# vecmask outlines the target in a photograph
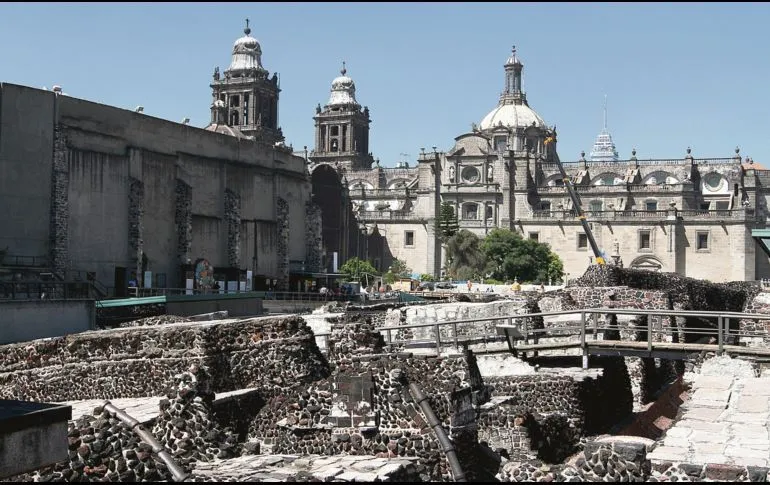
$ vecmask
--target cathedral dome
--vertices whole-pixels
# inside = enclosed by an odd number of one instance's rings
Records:
[[[356,90],[354,81],[346,75],[347,71],[343,61],[343,67],[341,71],[341,75],[332,81],[330,98],[327,106],[344,105],[352,105],[359,106],[355,98],[355,90]]]
[[[484,117],[480,124],[480,130],[489,130],[501,125],[510,128],[525,128],[534,125],[542,129],[546,129],[546,124],[542,118],[533,110],[525,104],[507,103],[501,103]]]
[[[261,47],[258,41],[250,35],[251,30],[248,26],[248,19],[247,25],[244,31],[245,35],[237,39],[233,44],[232,59],[228,71],[232,76],[239,76],[249,71],[256,70],[264,70],[261,64]]]

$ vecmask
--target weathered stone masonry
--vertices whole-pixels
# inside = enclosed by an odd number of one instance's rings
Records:
[[[143,234],[144,200],[144,185],[142,181],[132,177],[129,180],[129,198],[128,215],[129,229],[128,233],[129,241],[129,259],[131,262],[131,268],[135,268],[137,277],[137,284],[141,285],[142,278]]]
[[[309,200],[306,204],[306,269],[309,271],[316,272],[321,270],[322,238],[322,219],[321,208],[316,204]]]
[[[66,137],[61,126],[57,124],[54,129],[53,162],[51,192],[50,227],[50,265],[53,272],[63,276],[68,266],[68,233],[69,211],[69,174],[68,151],[66,144]]]
[[[192,241],[192,187],[181,180],[177,178],[175,190],[175,223],[177,231],[177,251],[179,264],[186,264],[191,257]]]
[[[277,241],[277,276],[278,274],[276,289],[285,291],[289,289],[289,244],[290,230],[289,219],[290,215],[288,202],[282,198],[277,198],[276,203]]]
[[[241,217],[241,202],[240,195],[229,189],[225,189],[225,219],[227,223],[227,240],[228,262],[229,266],[233,268],[240,268],[240,239]]]

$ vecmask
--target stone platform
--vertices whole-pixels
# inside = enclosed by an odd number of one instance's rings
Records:
[[[143,424],[147,424],[157,417],[159,413],[159,403],[165,397],[161,396],[151,396],[153,397],[122,398],[110,400],[113,405],[120,409],[124,409],[127,414]],[[93,410],[103,404],[105,401],[104,399],[92,400],[69,401],[56,404],[68,405],[72,406],[72,422],[84,416],[92,414]],[[259,392],[254,388],[248,388],[225,392],[216,393],[214,403],[217,403],[238,396],[243,396],[253,392]]]
[[[653,464],[667,462],[701,465],[729,465],[767,467],[770,463],[770,378],[740,377],[728,375],[697,375],[692,381],[692,398],[682,406],[683,413],[681,418],[665,435],[661,444],[648,455]]]
[[[266,481],[293,482],[301,478],[305,480],[326,482],[330,481],[346,482],[402,481],[406,479],[415,478],[413,462],[416,458],[379,458],[365,456],[274,455],[246,455],[228,460],[216,460],[212,462],[198,462],[192,476],[192,481],[220,481],[261,482]]]

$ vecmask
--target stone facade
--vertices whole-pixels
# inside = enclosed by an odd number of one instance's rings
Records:
[[[128,235],[129,239],[128,244],[130,251],[129,259],[131,262],[130,271],[135,271],[137,284],[141,285],[143,279],[144,229],[144,185],[142,181],[137,179],[131,179],[129,185],[128,222]]]
[[[177,246],[178,262],[180,265],[187,264],[191,261],[192,239],[192,188],[182,180],[177,179],[175,190],[175,222],[177,233]]]
[[[321,271],[322,267],[322,259],[321,257],[323,249],[322,244],[322,219],[320,207],[309,200],[306,206],[306,233],[307,251],[306,270],[313,272]]]
[[[285,291],[289,290],[289,253],[290,231],[290,212],[288,202],[282,198],[277,198],[276,203],[277,237],[277,280],[276,289]]]
[[[66,138],[61,126],[57,125],[54,129],[54,141],[53,164],[51,188],[50,231],[50,264],[53,271],[62,277],[69,266],[68,246],[69,200],[68,196],[69,186],[69,168],[67,158]]]
[[[438,213],[437,200],[451,204],[459,220],[459,227],[483,237],[495,228],[506,228],[530,238],[549,243],[562,260],[568,278],[581,274],[594,258],[558,168],[556,129],[549,126],[530,108],[520,83],[513,88],[509,80],[512,72],[505,68],[506,87],[496,108],[469,132],[458,135],[449,150],[422,151],[413,163],[402,159],[394,169],[371,165],[371,155],[354,150],[330,149],[330,133],[355,125],[364,130],[368,139],[368,122],[356,125],[360,112],[335,109],[333,103],[316,113],[316,148],[310,153],[311,168],[329,164],[344,176],[358,223],[377,228],[390,250],[389,258],[403,259],[415,273],[438,273],[445,264],[433,230]],[[732,157],[694,158],[690,149],[679,159],[638,159],[635,148],[628,159],[619,159],[605,126],[603,133],[610,144],[612,157],[586,160],[584,155],[562,164],[580,197],[591,231],[606,258],[636,268],[670,272],[716,281],[747,281],[770,276],[770,259],[762,252],[757,252],[751,229],[766,227],[769,171],[740,156],[738,148]],[[345,77],[347,84],[333,83],[332,98],[346,86],[356,92],[351,78]]]
[[[208,323],[186,323],[107,330],[79,334],[75,337],[61,337],[29,343],[0,346],[0,394],[1,398],[50,402],[84,399],[102,399],[162,395],[173,378],[194,364],[206,368],[212,377],[212,391],[221,391],[262,386],[266,391],[277,386],[283,393],[289,387],[321,379],[329,372],[315,344],[313,334],[300,317],[254,319],[237,321],[227,320]],[[46,373],[47,379],[34,378],[43,369]],[[261,362],[259,366],[251,365],[252,361]]]
[[[229,266],[233,268],[241,268],[240,256],[241,228],[241,200],[239,194],[229,189],[225,189],[225,205],[224,214],[227,225],[227,249]]]

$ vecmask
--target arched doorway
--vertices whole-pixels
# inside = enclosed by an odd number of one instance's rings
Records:
[[[653,271],[661,271],[663,264],[657,257],[649,255],[644,255],[636,258],[631,262],[630,267],[634,269],[639,269]]]

